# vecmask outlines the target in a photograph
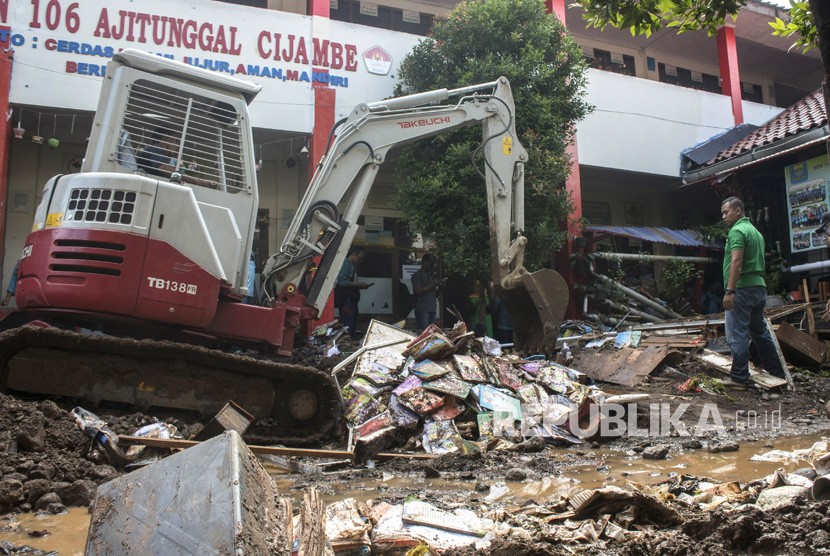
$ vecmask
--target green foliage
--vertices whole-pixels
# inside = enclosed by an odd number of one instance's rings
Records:
[[[797,39],[792,47],[802,48],[802,52],[807,52],[813,48],[817,47],[818,41],[818,32],[813,19],[808,1],[798,2],[791,2],[791,7],[789,13],[789,21],[784,21],[778,18],[769,25],[773,28],[773,35],[788,37],[793,35],[797,35]]]
[[[716,223],[711,225],[702,225],[695,228],[695,229],[701,236],[704,241],[711,242],[725,242],[727,236],[729,231],[729,227],[725,221],[721,220]]]
[[[715,34],[728,15],[735,15],[742,6],[746,5],[746,0],[639,0],[635,2],[628,0],[576,0],[576,4],[582,6],[585,19],[589,26],[603,28],[608,25],[621,29],[629,29],[633,35],[649,35],[665,26],[676,28],[679,33],[696,30],[705,30],[711,35]]]
[[[661,275],[660,280],[661,288],[667,298],[672,299],[676,299],[680,297],[685,297],[686,286],[695,275],[695,264],[678,258],[674,258],[666,262]]]
[[[782,275],[782,271],[785,262],[778,251],[766,252],[766,260],[764,278],[768,293],[774,295],[786,293],[786,283]]]
[[[403,61],[399,75],[401,82],[395,94],[406,94],[440,88],[454,88],[492,81],[503,75],[510,81],[516,107],[516,130],[530,158],[525,168],[525,218],[528,243],[525,264],[531,270],[545,265],[567,236],[560,225],[572,210],[570,198],[561,186],[570,168],[566,147],[574,135],[575,124],[591,110],[583,99],[586,80],[586,66],[580,49],[563,28],[556,17],[546,14],[542,0],[490,0],[486,2],[466,1],[456,6],[445,19],[437,20],[431,37],[421,41]],[[484,183],[471,162],[471,154],[481,142],[481,129],[469,128],[441,135],[408,147],[402,155],[398,205],[413,227],[435,238],[447,266],[462,274],[483,277],[489,275],[490,249],[487,202]],[[483,167],[480,157],[475,163]]]
[[[696,30],[703,30],[712,36],[722,26],[727,16],[737,16],[739,9],[747,4],[746,0],[639,0],[635,2],[628,0],[575,0],[574,3],[582,7],[588,26],[603,28],[608,25],[621,29],[629,29],[632,35],[649,35],[665,26],[677,29],[679,33]],[[805,52],[818,45],[818,33],[807,1],[792,1],[788,21],[778,19],[772,23],[773,35],[785,36],[798,35],[795,45]]]

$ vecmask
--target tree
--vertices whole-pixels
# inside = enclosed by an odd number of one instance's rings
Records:
[[[567,33],[557,18],[546,13],[542,0],[490,0],[483,2],[470,0],[457,5],[446,18],[437,20],[431,37],[422,40],[402,62],[396,94],[406,94],[439,88],[456,88],[489,81],[505,75],[510,81],[515,101],[517,134],[530,156],[525,168],[527,248],[525,265],[531,270],[544,266],[567,236],[560,226],[573,209],[568,193],[561,187],[570,169],[570,160],[565,148],[573,138],[576,123],[589,112],[589,105],[582,99],[586,80],[586,65],[580,48]],[[434,238],[447,267],[468,277],[486,278],[489,274],[489,242],[487,205],[484,185],[470,158],[481,141],[480,129],[467,128],[419,142],[405,150],[400,161],[403,178],[398,189],[398,206],[413,227]]]
[[[585,12],[584,18],[592,26],[602,28],[608,25],[621,29],[628,28],[632,33],[648,35],[664,26],[676,27],[679,32],[694,30],[706,30],[710,35],[715,33],[728,15],[736,16],[739,9],[746,4],[746,0],[639,0],[635,3],[628,0],[574,0]],[[822,59],[825,77],[823,86],[826,112],[830,115],[830,90],[827,85],[830,80],[830,3],[826,0],[814,0],[802,1],[790,0],[791,6],[788,22],[778,19],[770,25],[775,35],[796,37],[795,46],[801,47],[804,52],[817,47]]]

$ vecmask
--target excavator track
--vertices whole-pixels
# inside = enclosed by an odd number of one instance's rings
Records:
[[[231,399],[259,420],[245,437],[258,443],[307,444],[321,440],[332,432],[339,421],[340,407],[337,387],[329,374],[317,368],[287,362],[274,357],[238,355],[199,346],[163,340],[133,339],[95,333],[87,334],[51,327],[28,325],[0,332],[0,387],[1,391],[67,397],[95,407],[104,402],[122,404],[146,412],[157,409],[197,412],[203,418],[211,418]]]

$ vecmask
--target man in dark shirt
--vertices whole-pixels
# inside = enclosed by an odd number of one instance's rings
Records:
[[[437,291],[445,282],[434,277],[431,273],[435,267],[435,258],[432,254],[426,253],[422,259],[421,268],[414,274],[411,279],[415,301],[414,308],[416,323],[419,330],[423,330],[436,320]]]
[[[171,130],[161,128],[156,131],[156,144],[149,146],[139,153],[136,159],[137,166],[148,174],[169,179],[172,174],[178,171],[182,176],[182,181],[189,184],[216,189],[219,185],[212,181],[186,174],[182,169],[177,169],[177,155],[180,138],[180,134]]]
[[[366,253],[364,248],[359,246],[353,246],[344,261],[336,280],[334,291],[334,305],[338,309],[341,322],[347,327],[352,338],[357,338],[357,325],[359,317],[358,304],[360,297],[360,290],[368,288],[370,284],[357,280],[357,266],[365,257]]]

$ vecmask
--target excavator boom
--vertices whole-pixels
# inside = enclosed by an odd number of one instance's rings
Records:
[[[524,268],[524,166],[528,156],[516,134],[514,101],[508,80],[502,76],[497,81],[451,90],[442,89],[357,106],[346,119],[338,123],[332,131],[334,138],[318,167],[278,253],[270,258],[263,273],[266,292],[274,298],[296,290],[305,278],[308,259],[323,256],[307,292],[307,304],[321,310],[332,291],[338,270],[343,262],[357,230],[357,218],[361,213],[376,176],[390,149],[463,126],[482,125],[483,175],[487,191],[490,236],[492,280],[512,319],[516,347],[522,350],[545,352],[553,349],[568,300],[567,284],[555,271],[549,270],[531,274]]]

